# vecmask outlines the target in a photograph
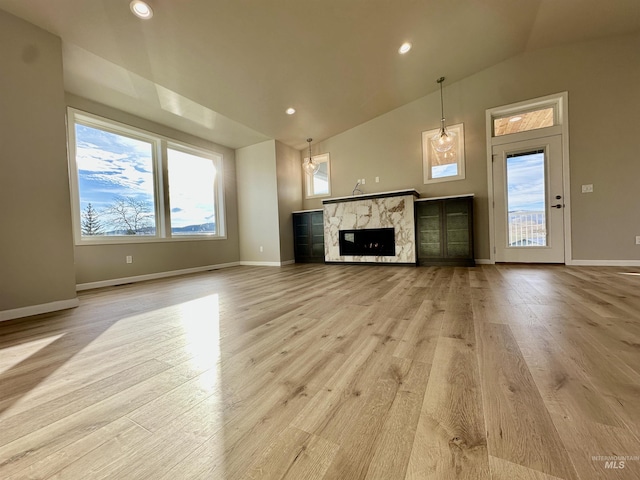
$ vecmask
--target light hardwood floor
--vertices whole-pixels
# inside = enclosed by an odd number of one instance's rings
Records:
[[[14,479],[205,479],[209,480],[254,479],[407,479],[547,479],[640,479],[640,275],[638,269],[549,266],[411,267],[293,265],[281,268],[239,267],[176,278],[85,292],[78,309],[0,324],[0,479]]]

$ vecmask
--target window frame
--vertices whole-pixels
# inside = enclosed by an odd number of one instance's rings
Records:
[[[75,246],[96,245],[193,241],[205,241],[226,239],[224,158],[222,153],[189,144],[179,140],[151,132],[104,117],[68,106],[67,111],[68,156],[72,216],[72,224]],[[81,230],[82,225],[81,216],[78,168],[76,157],[76,123],[105,131],[109,133],[152,143],[152,154],[154,193],[154,212],[156,223],[156,235],[83,236]],[[216,180],[214,187],[216,223],[217,234],[181,235],[172,236],[171,231],[168,168],[168,148],[181,151],[212,160],[216,169]]]
[[[492,138],[508,137],[510,135],[515,135],[533,131],[537,131],[557,127],[561,122],[560,107],[558,103],[554,101],[552,102],[542,103],[533,105],[528,108],[518,109],[507,111],[506,110],[500,114],[492,116],[491,131]],[[525,130],[517,132],[507,133],[496,135],[496,128],[495,121],[519,115],[523,115],[540,111],[550,109],[552,110],[552,125]]]
[[[464,129],[464,123],[449,125],[445,128],[456,135],[456,143],[455,147],[457,152],[457,174],[444,177],[432,178],[432,154],[430,149],[431,145],[431,138],[439,132],[440,128],[422,132],[423,179],[423,183],[428,184],[462,180],[466,179],[465,166],[465,152]]]
[[[313,187],[313,179],[311,175],[306,174],[303,169],[303,174],[305,178],[304,182],[305,188],[305,199],[309,199],[327,197],[331,196],[331,178],[330,157],[329,153],[324,153],[322,154],[314,155],[313,154],[311,158],[313,162],[322,163],[327,163],[327,179],[328,189],[327,193],[316,194]],[[310,158],[306,156],[303,160],[303,164]]]
[[[224,187],[223,164],[223,158],[221,154],[216,153],[172,140],[165,140],[163,154],[164,152],[165,165],[163,165],[163,178],[166,184],[164,191],[166,193],[164,201],[166,214],[165,213],[166,225],[166,232],[167,236],[174,240],[179,239],[192,239],[225,238],[226,234],[224,208],[220,207],[224,205],[223,185]],[[193,235],[173,235],[171,231],[171,211],[169,181],[168,166],[168,149],[185,153],[206,159],[211,160],[216,171],[216,180],[213,186],[214,208],[214,213],[216,221],[216,227],[217,233],[213,234],[208,233]]]

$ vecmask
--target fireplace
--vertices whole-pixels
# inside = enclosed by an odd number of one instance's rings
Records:
[[[414,199],[420,195],[413,189],[327,199],[323,200],[323,214],[325,249],[325,263],[376,264],[416,265],[416,243],[414,211]]]
[[[375,228],[371,229],[339,230],[339,250],[341,256],[395,256],[395,228]]]

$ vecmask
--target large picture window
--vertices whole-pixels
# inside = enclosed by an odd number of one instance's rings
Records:
[[[193,238],[219,238],[224,236],[222,177],[222,155],[179,143],[175,141],[69,108],[69,133],[71,184],[76,244],[179,240]]]

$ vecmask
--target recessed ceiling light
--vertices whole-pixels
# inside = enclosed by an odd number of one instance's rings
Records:
[[[286,113],[289,115],[293,115],[296,111],[294,108],[290,107],[286,109]]]
[[[141,0],[133,0],[130,4],[130,8],[133,14],[142,19],[150,19],[153,15],[153,11],[148,4]]]
[[[402,44],[398,51],[401,54],[405,54],[410,51],[412,46],[411,43],[407,42],[406,42]]]
[[[511,118],[510,117],[509,122],[516,122],[522,120],[522,116],[515,116]]]

